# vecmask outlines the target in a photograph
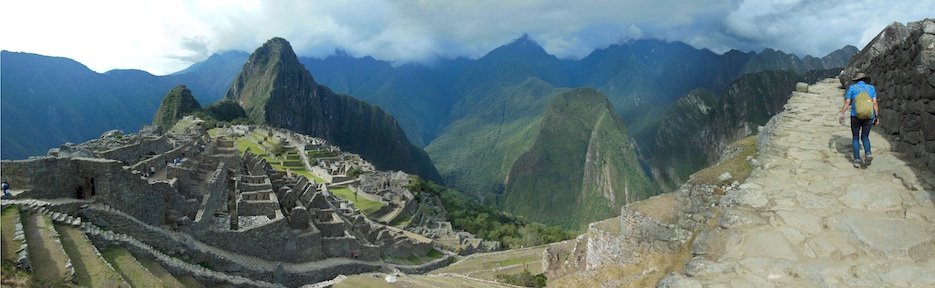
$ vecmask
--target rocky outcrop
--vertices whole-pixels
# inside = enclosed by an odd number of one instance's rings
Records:
[[[853,57],[849,66],[842,72],[841,83],[846,86],[857,72],[862,72],[871,77],[870,81],[876,88],[878,95],[882,130],[895,141],[894,149],[917,161],[919,165],[931,170],[935,168],[935,20],[927,19],[905,25],[896,22],[887,27],[858,54]]]

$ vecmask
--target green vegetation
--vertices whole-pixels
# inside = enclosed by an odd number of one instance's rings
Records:
[[[405,216],[396,218],[393,222],[390,223],[390,226],[399,227],[401,228],[409,225],[412,219],[412,215],[407,215]]]
[[[83,287],[118,287],[122,285],[127,285],[123,278],[100,257],[90,241],[80,229],[66,225],[55,225],[56,230],[59,232],[62,245],[68,255],[69,255],[76,273],[78,284]]]
[[[311,159],[316,158],[321,158],[334,157],[337,155],[333,152],[328,150],[320,149],[316,149],[318,150],[306,150],[306,153],[307,157]]]
[[[512,285],[520,286],[525,287],[534,287],[538,288],[545,287],[547,283],[547,277],[543,274],[532,275],[529,271],[524,269],[524,271],[520,273],[516,274],[499,274],[495,275],[496,280],[500,282]]]
[[[358,167],[354,167],[347,172],[346,175],[347,176],[351,178],[355,178],[359,176],[363,171],[359,168]]]
[[[204,110],[208,116],[210,116],[218,121],[231,122],[241,122],[245,123],[248,122],[246,118],[246,113],[240,105],[229,99],[222,99],[218,101],[207,105]]]
[[[0,240],[2,240],[2,247],[0,247],[0,252],[2,256],[0,264],[1,271],[0,278],[4,286],[26,287],[33,283],[32,275],[25,271],[16,269],[15,262],[18,256],[16,252],[24,240],[14,240],[14,232],[16,223],[19,218],[19,209],[18,205],[11,205],[2,209],[2,213],[0,217]]]
[[[100,251],[101,254],[133,287],[157,287],[162,286],[162,282],[138,262],[131,254],[121,247],[110,247]]]
[[[152,123],[161,126],[163,131],[167,131],[171,128],[184,116],[189,115],[196,111],[200,111],[202,107],[185,85],[179,84],[168,92],[163,99],[156,113]]]
[[[273,143],[270,150],[269,150],[272,154],[273,155],[278,157],[283,155],[286,151],[286,150],[281,141],[278,141]]]
[[[353,202],[356,208],[362,211],[363,213],[368,215],[380,209],[383,205],[382,203],[369,200],[365,198],[361,198],[356,195],[349,188],[343,187],[335,188],[337,187],[332,187],[328,189],[331,193],[343,199]]]
[[[568,229],[583,230],[588,223],[617,216],[622,205],[658,194],[658,189],[644,173],[622,122],[616,115],[606,96],[590,88],[578,88],[555,95],[542,118],[540,128],[534,144],[511,165],[506,190],[499,202],[504,210],[550,225],[555,225]]]
[[[530,78],[518,83],[505,83],[499,87],[487,88],[488,94],[472,96],[468,101],[477,102],[478,107],[470,107],[471,111],[447,127],[446,131],[425,148],[440,172],[446,180],[445,185],[479,199],[494,198],[504,191],[504,182],[515,160],[530,147],[536,138],[536,133],[540,130],[539,123],[552,95],[563,91],[538,78]]]
[[[510,249],[534,246],[566,240],[575,237],[574,232],[555,227],[548,227],[542,224],[529,222],[523,218],[508,214],[481,203],[460,192],[445,188],[432,182],[426,182],[420,179],[416,179],[406,188],[415,193],[426,193],[440,198],[442,203],[449,212],[448,217],[454,228],[470,232],[481,238],[498,241],[505,247]]]

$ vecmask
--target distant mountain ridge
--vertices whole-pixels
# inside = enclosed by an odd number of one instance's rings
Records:
[[[378,107],[371,105],[347,95],[335,94],[328,87],[317,84],[310,73],[299,61],[288,42],[281,38],[272,38],[254,51],[226,94],[225,99],[234,101],[244,108],[248,117],[255,123],[290,129],[299,133],[315,136],[336,144],[351,152],[359,154],[382,170],[399,170],[419,175],[425,179],[441,182],[440,176],[426,153],[410,143],[394,118]]]
[[[106,73],[96,73],[86,66],[68,58],[47,56],[18,52],[0,51],[0,95],[2,133],[0,137],[0,159],[21,159],[36,155],[45,155],[48,150],[67,142],[83,142],[100,136],[104,132],[115,128],[135,133],[143,125],[151,123],[163,97],[173,86],[184,83],[202,103],[211,103],[221,98],[235,75],[211,72],[210,65],[191,66],[187,73],[163,76],[156,76],[140,70],[113,70]],[[226,83],[223,92],[216,92],[218,83]],[[237,61],[235,57],[224,61]]]
[[[44,155],[47,150],[65,142],[81,142],[98,136],[105,131],[115,128],[132,131],[149,122],[166,91],[179,84],[185,84],[201,103],[211,103],[221,98],[249,55],[245,52],[233,51],[216,54],[184,70],[165,76],[154,76],[140,70],[117,70],[106,73],[96,73],[72,60],[60,57],[50,57],[27,53],[1,51],[3,106],[29,110],[23,114],[6,108],[3,115],[4,130],[2,159],[19,159],[34,155]],[[425,147],[443,132],[451,122],[446,116],[464,93],[453,88],[465,67],[480,60],[465,59],[441,60],[429,65],[417,64],[398,65],[368,57],[353,58],[344,54],[321,59],[300,58],[301,62],[324,84],[339,92],[353,95],[383,108],[398,119],[412,142]],[[583,71],[602,71],[590,68],[568,71],[569,67],[582,67],[583,60],[560,60],[569,85],[555,85],[559,87],[592,86],[608,81],[583,82]],[[753,53],[731,51],[722,55],[728,66],[742,67]],[[648,43],[685,45],[678,42],[666,43],[654,40],[641,40],[597,50],[588,57],[600,63],[596,56],[611,50]],[[622,104],[617,87],[612,85],[597,90],[606,94],[619,111],[633,105]],[[26,131],[44,131],[43,137],[12,139]],[[846,58],[851,52],[846,48],[821,58]],[[41,93],[44,100],[41,108],[29,103],[34,93]],[[633,124],[632,113],[621,113],[625,122]],[[724,85],[733,78],[725,76],[717,76],[729,78],[715,81]],[[610,68],[624,65],[604,61]],[[520,43],[536,43],[525,36]],[[633,103],[646,102],[648,95]],[[713,75],[730,75],[729,71]],[[93,119],[98,123],[89,123],[86,119]],[[728,68],[736,72],[742,68]],[[635,109],[640,112],[653,109]],[[542,77],[547,81],[554,81],[548,77]],[[71,119],[63,122],[54,119]],[[708,87],[716,92],[718,87]]]

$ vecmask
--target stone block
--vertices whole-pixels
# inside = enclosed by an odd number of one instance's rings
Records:
[[[802,82],[798,82],[796,85],[796,91],[798,92],[807,93],[809,92],[808,85],[807,83]]]

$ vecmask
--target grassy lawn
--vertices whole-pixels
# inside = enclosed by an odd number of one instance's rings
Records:
[[[163,285],[161,281],[138,262],[131,254],[121,247],[110,247],[101,251],[102,256],[134,287],[160,287]]]
[[[56,229],[59,233],[63,247],[68,255],[69,255],[76,273],[78,284],[82,287],[125,287],[127,284],[122,277],[103,260],[97,253],[90,241],[82,231],[77,228],[66,225],[55,225]]]
[[[379,202],[374,202],[362,197],[355,197],[354,193],[348,188],[330,188],[329,191],[335,195],[341,198],[349,201],[355,204],[356,208],[361,210],[363,213],[368,215],[376,211],[381,208],[383,204]]]
[[[246,149],[250,149],[253,154],[267,156],[265,151],[259,147],[259,145],[254,142],[248,140],[243,138],[237,138],[237,144],[238,150],[242,155]]]
[[[690,179],[687,183],[696,184],[707,184],[720,185],[730,183],[734,181],[743,182],[747,179],[752,171],[752,167],[746,158],[749,156],[755,156],[757,152],[756,141],[756,134],[729,145],[732,147],[744,149],[733,157],[714,166],[706,168],[696,173],[694,178]],[[725,172],[729,172],[733,177],[724,181],[719,181],[717,178]]]

